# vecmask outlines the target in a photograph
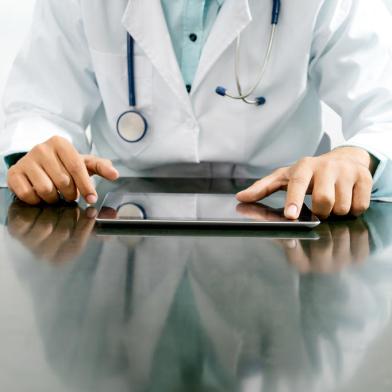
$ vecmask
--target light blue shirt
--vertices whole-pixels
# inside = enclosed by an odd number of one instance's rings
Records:
[[[224,0],[161,0],[173,46],[185,83],[189,91],[190,90],[199,62],[203,48],[220,10]]]

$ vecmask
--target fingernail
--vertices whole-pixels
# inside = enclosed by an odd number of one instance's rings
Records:
[[[288,249],[295,249],[297,246],[297,241],[293,239],[289,240],[287,240],[285,244]]]
[[[285,213],[286,217],[290,218],[291,219],[297,219],[298,215],[298,207],[294,204],[292,204],[288,206]]]
[[[94,208],[89,208],[86,210],[86,214],[89,219],[93,219],[95,218],[97,214],[97,210]]]
[[[119,177],[119,173],[117,169],[113,166],[108,166],[107,169],[108,170],[108,174],[110,177],[114,177],[114,175],[117,179]]]
[[[237,193],[236,196],[237,199],[241,198],[245,196],[245,197],[249,196],[249,192],[250,193],[248,189],[247,189],[245,190],[244,190],[240,192]]]
[[[86,199],[87,203],[91,204],[95,204],[97,201],[97,196],[93,194],[90,194],[86,196]]]

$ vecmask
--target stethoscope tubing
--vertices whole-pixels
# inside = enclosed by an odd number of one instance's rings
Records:
[[[235,56],[235,79],[238,95],[235,95],[229,92],[223,87],[218,87],[216,91],[218,94],[236,100],[241,100],[248,104],[255,105],[263,105],[266,101],[264,97],[259,97],[255,100],[250,100],[248,99],[256,90],[262,82],[271,60],[272,51],[273,51],[277,27],[279,21],[281,10],[281,0],[273,0],[272,8],[271,23],[272,27],[266,54],[260,73],[255,84],[244,94],[240,78],[241,40],[241,35],[239,35],[236,41]]]
[[[257,80],[253,87],[245,94],[242,91],[242,87],[240,79],[240,42],[241,38],[239,36],[237,39],[236,49],[235,70],[235,75],[236,83],[239,95],[238,97],[234,96],[233,99],[241,99],[247,103],[254,104],[257,102],[255,101],[251,101],[247,100],[248,97],[254,93],[254,92],[263,80],[267,69],[270,62],[272,51],[274,45],[275,35],[277,25],[273,25],[272,28],[270,37],[266,56],[261,70]]]
[[[128,92],[129,106],[133,108],[137,107],[136,106],[136,94],[135,79],[134,56],[134,40],[132,36],[128,33],[127,34],[127,48],[128,82]]]

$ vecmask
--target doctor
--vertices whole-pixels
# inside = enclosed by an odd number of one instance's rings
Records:
[[[60,193],[68,200],[74,200],[80,194],[92,205],[98,196],[88,175],[97,174],[113,181],[119,176],[252,177],[260,180],[237,196],[240,201],[256,201],[280,189],[287,190],[285,216],[296,219],[306,193],[312,194],[314,212],[324,219],[332,213],[361,215],[368,207],[371,199],[390,200],[392,191],[392,18],[380,0],[300,0],[294,1],[250,0],[117,0],[108,2],[92,0],[37,0],[33,24],[28,38],[13,67],[4,99],[7,122],[0,138],[0,153],[9,166],[7,178],[9,188],[21,199],[30,204],[57,202]],[[342,116],[346,143],[320,156],[314,157],[323,135],[321,120],[321,99]],[[85,132],[91,125],[91,139]]]

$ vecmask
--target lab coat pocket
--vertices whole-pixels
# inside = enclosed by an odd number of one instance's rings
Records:
[[[130,110],[128,99],[128,77],[127,56],[124,54],[117,54],[102,52],[90,48],[93,63],[97,82],[101,95],[103,103],[109,123],[114,131],[119,117],[119,116],[126,111]],[[142,53],[135,53],[134,60],[137,109],[141,111],[146,118],[150,115],[152,106],[152,65],[148,58]]]

